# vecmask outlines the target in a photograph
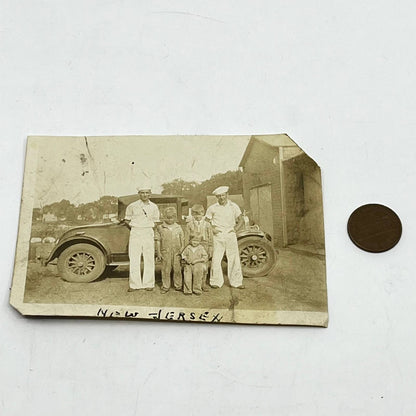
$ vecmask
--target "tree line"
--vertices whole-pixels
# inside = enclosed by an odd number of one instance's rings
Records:
[[[45,220],[45,215],[56,217],[57,221],[75,222],[80,221],[95,222],[102,221],[105,215],[117,213],[117,197],[107,195],[101,197],[99,200],[82,204],[76,206],[66,199],[46,205],[40,208],[33,208],[33,221],[40,221]],[[197,204],[201,204],[206,207],[206,197],[211,194],[214,189],[220,186],[225,185],[229,186],[229,194],[242,194],[242,174],[239,170],[216,174],[201,183],[194,181],[186,181],[180,178],[162,184],[162,194],[182,196],[188,200],[190,206]]]
[[[33,208],[33,220],[38,221],[43,220],[45,215],[52,215],[59,221],[73,222],[74,221],[95,221],[102,220],[104,215],[117,213],[117,197],[111,196],[102,196],[99,200],[82,204],[76,206],[66,199],[46,205],[41,208]]]
[[[180,178],[175,179],[169,182],[162,184],[162,194],[171,195],[177,195],[184,196],[189,202],[191,207],[194,204],[201,204],[206,207],[206,197],[211,194],[214,189],[220,186],[225,185],[229,186],[229,194],[242,194],[243,190],[242,177],[242,173],[237,170],[235,171],[228,171],[224,173],[215,174],[208,179],[200,183],[193,181],[186,181]]]

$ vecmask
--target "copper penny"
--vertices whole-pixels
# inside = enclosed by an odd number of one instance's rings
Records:
[[[355,245],[366,251],[375,253],[387,251],[396,245],[401,238],[402,230],[402,225],[400,219],[394,211],[384,205],[376,204],[367,204],[356,209],[349,218],[347,228],[349,236]]]

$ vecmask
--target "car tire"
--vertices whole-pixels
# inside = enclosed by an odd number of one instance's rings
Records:
[[[99,278],[105,272],[105,257],[103,252],[94,245],[81,243],[79,244],[75,244],[67,248],[60,254],[57,265],[59,273],[63,280],[76,283],[86,283],[91,282]]]
[[[259,277],[266,276],[275,266],[277,258],[276,251],[269,242],[262,237],[247,237],[238,240],[239,251],[242,270],[244,277]]]

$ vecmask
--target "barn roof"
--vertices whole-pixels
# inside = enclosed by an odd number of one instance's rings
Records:
[[[286,134],[279,134],[275,135],[267,135],[251,136],[251,137],[244,154],[241,160],[239,165],[240,167],[244,166],[255,142],[261,143],[272,148],[285,147],[297,147],[296,143]]]

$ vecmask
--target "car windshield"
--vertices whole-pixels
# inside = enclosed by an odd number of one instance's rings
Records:
[[[152,194],[150,198],[151,201],[157,204],[160,211],[162,221],[164,218],[164,213],[165,209],[169,207],[173,207],[177,209],[178,215],[178,220],[182,220],[180,218],[188,215],[188,201],[184,199],[180,196],[172,195]],[[125,212],[128,205],[138,200],[139,196],[137,193],[133,195],[124,196],[118,198],[118,219],[123,220],[125,216]]]

